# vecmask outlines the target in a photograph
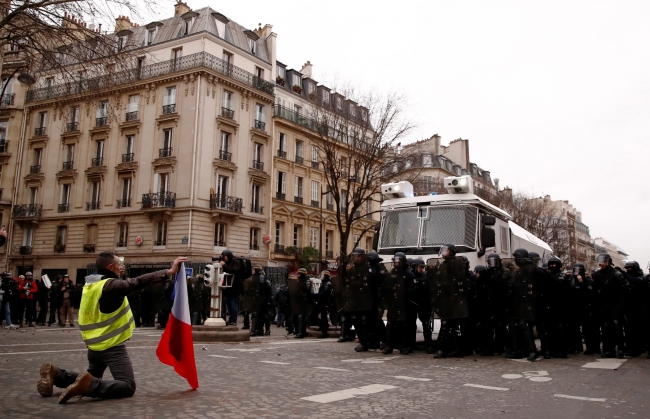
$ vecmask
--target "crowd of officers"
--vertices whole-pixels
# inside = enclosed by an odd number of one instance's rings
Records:
[[[355,340],[352,325],[359,342],[355,350],[381,349],[385,355],[398,348],[403,355],[416,349],[416,319],[423,323],[424,349],[436,358],[468,356],[475,353],[485,356],[504,354],[510,358],[526,358],[532,362],[540,356],[566,358],[568,354],[600,354],[604,357],[638,356],[648,351],[650,343],[650,277],[645,275],[636,262],[628,261],[623,269],[613,266],[611,258],[607,253],[598,256],[599,268],[590,277],[581,263],[574,263],[570,270],[565,270],[560,259],[553,257],[543,266],[538,254],[520,248],[515,251],[512,259],[502,260],[498,254],[489,254],[486,259],[487,266],[477,266],[471,271],[467,258],[456,255],[455,245],[445,245],[440,249],[441,263],[429,266],[421,259],[407,259],[405,253],[396,253],[389,270],[375,252],[366,253],[362,248],[355,249],[348,264],[339,268],[338,275],[331,277],[327,271],[323,272],[321,286],[317,293],[310,293],[310,282],[305,270],[288,280],[289,299],[297,337],[304,337],[307,324],[315,323],[327,334],[328,314],[332,324],[341,326],[341,341]],[[440,329],[435,347],[432,338],[433,318],[440,318]],[[535,335],[540,340],[541,348],[536,348]]]

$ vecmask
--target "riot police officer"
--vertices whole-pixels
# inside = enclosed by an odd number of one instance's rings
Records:
[[[517,358],[522,357],[522,349],[528,354],[527,359],[534,362],[537,358],[536,347],[534,342],[532,330],[532,323],[535,319],[537,288],[537,274],[536,267],[530,258],[527,249],[516,249],[513,253],[516,266],[514,270],[510,273],[509,286],[509,303],[511,346],[512,352],[506,355],[510,358]],[[521,349],[520,342],[525,346]]]
[[[270,283],[267,283],[266,279],[263,273],[261,265],[252,266],[253,272],[252,276],[243,280],[242,285],[242,292],[241,296],[242,310],[251,314],[250,336],[261,336],[265,334],[263,328],[265,319],[263,301],[270,293]]]
[[[315,305],[314,312],[319,316],[320,330],[323,338],[327,337],[328,330],[329,326],[328,317],[332,295],[332,284],[330,278],[330,272],[326,270],[321,272],[321,284],[319,288],[318,293],[314,295],[314,299]]]
[[[361,248],[355,248],[352,253],[353,262],[348,265],[345,273],[346,281],[346,287],[349,291],[349,298],[347,304],[348,309],[351,314],[353,323],[359,339],[359,344],[354,350],[360,352],[367,351],[369,347],[369,338],[370,328],[374,320],[373,305],[373,293],[370,281],[371,270],[367,262],[365,250]]]
[[[547,294],[546,298],[547,306],[547,325],[548,343],[551,356],[558,358],[567,358],[567,353],[566,327],[565,323],[568,316],[567,308],[569,304],[570,282],[562,269],[563,264],[559,258],[555,257],[551,257],[548,261],[548,283],[546,284]],[[544,352],[544,359],[550,358],[548,352]]]
[[[414,275],[408,268],[405,254],[401,252],[396,252],[393,258],[393,267],[385,279],[383,284],[381,296],[387,309],[387,318],[386,343],[382,353],[385,354],[391,354],[396,347],[400,344],[400,353],[404,355],[409,354],[408,343],[405,336],[406,304],[406,296],[413,288]]]
[[[647,342],[647,327],[648,315],[647,304],[649,295],[648,290],[648,285],[649,279],[643,273],[638,262],[629,260],[624,264],[625,272],[623,273],[629,284],[628,292],[626,294],[625,314],[627,321],[625,333],[627,348],[627,354],[632,357],[639,357],[644,351],[644,347]]]
[[[430,298],[431,289],[430,288],[430,280],[425,271],[426,266],[425,262],[421,257],[414,260],[415,269],[414,274],[414,291],[412,297],[408,301],[411,305],[408,311],[410,315],[408,320],[410,348],[415,348],[417,327],[416,322],[419,317],[423,330],[425,349],[428,354],[433,354],[432,333],[432,310]]]
[[[594,324],[593,311],[593,297],[594,291],[593,282],[591,278],[587,276],[584,264],[580,263],[573,264],[569,288],[569,298],[570,302],[567,312],[567,346],[569,353],[580,353],[584,350],[585,355],[592,355],[596,353],[600,354],[600,346],[599,335]],[[583,348],[583,336],[586,348]]]
[[[368,252],[367,259],[371,269],[371,286],[373,293],[373,304],[374,320],[371,328],[369,340],[370,348],[375,349],[382,348],[382,344],[386,343],[386,326],[382,318],[385,310],[384,299],[379,297],[386,277],[388,272],[382,261],[381,257],[375,252]]]
[[[296,327],[296,333],[295,338],[300,339],[306,337],[307,319],[310,309],[311,282],[307,275],[307,271],[304,267],[297,270],[297,276],[295,280],[290,279],[288,284],[289,288],[289,293],[294,320]]]
[[[597,258],[597,262],[600,268],[594,274],[593,278],[596,291],[595,298],[595,308],[599,325],[602,331],[603,339],[603,357],[610,358],[615,356],[620,359],[624,358],[624,345],[623,324],[625,288],[627,285],[627,281],[620,272],[613,267],[610,254],[602,253]]]
[[[476,309],[479,322],[477,326],[479,354],[483,356],[491,356],[495,353],[502,353],[507,345],[507,329],[503,307],[503,297],[506,283],[506,279],[500,256],[492,252],[487,258],[487,267],[479,265],[474,268],[478,277],[476,283]]]

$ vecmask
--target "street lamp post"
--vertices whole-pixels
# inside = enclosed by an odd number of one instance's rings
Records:
[[[33,75],[24,71],[23,73],[19,74],[17,78],[19,82],[20,82],[29,86],[33,85],[36,81]],[[4,97],[5,92],[8,85],[14,75],[25,67],[17,67],[13,72],[7,79],[3,86],[2,91],[0,95],[0,98]]]

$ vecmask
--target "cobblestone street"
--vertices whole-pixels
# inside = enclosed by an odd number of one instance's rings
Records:
[[[194,345],[200,385],[198,391],[190,391],[187,383],[170,368],[160,363],[154,353],[162,331],[148,328],[137,329],[127,345],[135,370],[138,390],[133,398],[118,400],[73,399],[65,405],[56,404],[60,389],[56,389],[53,398],[42,398],[35,389],[40,364],[49,361],[64,368],[81,370],[87,366],[86,353],[78,329],[61,328],[29,328],[26,332],[2,330],[0,342],[0,387],[2,391],[0,417],[16,418],[44,417],[61,418],[113,417],[146,418],[170,417],[187,418],[288,418],[464,418],[471,417],[492,418],[532,416],[562,418],[610,418],[634,415],[639,418],[650,416],[650,359],[605,360],[582,355],[533,363],[513,361],[500,357],[472,357],[437,360],[421,351],[404,357],[398,354],[385,356],[378,352],[354,353],[354,343],[338,343],[333,339],[285,339],[282,329],[273,326],[272,335],[241,344]]]

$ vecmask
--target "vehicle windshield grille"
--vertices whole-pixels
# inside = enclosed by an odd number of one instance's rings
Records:
[[[478,213],[478,208],[470,206],[460,206],[438,207],[439,208],[429,207],[428,219],[423,220],[421,247],[438,247],[445,244],[453,244],[457,246],[465,246],[472,249],[475,249],[476,226]]]
[[[379,248],[392,248],[417,247],[418,238],[418,234],[420,226],[420,220],[417,216],[417,208],[408,208],[410,209],[395,210],[386,212],[382,221],[381,236]]]

